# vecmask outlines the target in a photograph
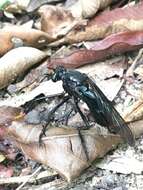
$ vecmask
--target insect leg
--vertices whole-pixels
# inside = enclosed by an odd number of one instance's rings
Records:
[[[85,141],[81,133],[80,129],[77,128],[78,134],[81,141],[81,145],[84,151],[86,158],[87,162],[89,159],[89,158],[86,145],[85,142]]]
[[[44,134],[45,136],[45,132],[48,125],[52,120],[53,119],[53,115],[59,107],[63,105],[64,103],[70,99],[70,97],[69,96],[65,96],[63,99],[63,101],[62,101],[51,110],[48,115],[46,122],[47,123],[43,125],[43,128],[39,136],[39,143],[41,144],[42,141],[41,140],[43,136]]]
[[[68,123],[69,118],[72,112],[73,112],[73,108],[72,111],[71,109],[66,118],[66,120],[65,125],[69,124]]]
[[[80,109],[78,105],[78,99],[74,98],[74,101],[76,108],[84,122],[86,126],[86,128],[89,128],[90,127],[89,123],[87,119]],[[81,130],[77,128],[79,137],[81,141],[81,146],[82,146],[85,153],[85,155],[88,162],[89,159],[87,149],[84,139],[80,131]]]

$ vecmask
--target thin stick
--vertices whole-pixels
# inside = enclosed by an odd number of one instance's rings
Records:
[[[17,189],[16,187],[16,190],[20,190],[29,180],[29,179],[33,177],[40,171],[42,167],[41,166],[37,168],[29,177],[28,179],[27,177],[27,181],[23,182]]]
[[[138,54],[132,64],[129,68],[126,74],[127,77],[133,76],[133,73],[138,64],[139,60],[139,58],[140,60],[143,55],[143,48],[141,49],[140,49]]]
[[[53,177],[57,175],[57,173],[55,172],[51,172],[47,170],[45,171],[43,171],[39,173],[35,178],[35,176],[31,177],[31,175],[23,176],[14,177],[0,178],[0,185],[9,184],[18,184],[26,182],[32,183],[36,181],[37,180],[43,179],[48,177],[52,177],[53,175]]]

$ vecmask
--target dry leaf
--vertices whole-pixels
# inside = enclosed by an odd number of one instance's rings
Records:
[[[28,5],[26,10],[27,12],[31,12],[39,8],[40,7],[44,4],[48,4],[49,2],[49,4],[55,2],[57,3],[59,1],[59,2],[63,0],[40,0],[41,1],[37,0],[30,0],[29,4]]]
[[[121,138],[117,135],[107,133],[100,131],[95,128],[91,128],[88,130],[81,130],[81,133],[84,140],[84,145],[80,142],[83,142],[80,137],[77,129],[72,128],[63,126],[59,127],[53,127],[47,129],[46,136],[42,138],[43,146],[39,146],[39,136],[41,132],[42,125],[29,125],[24,122],[24,118],[18,121],[12,119],[8,128],[0,127],[5,129],[5,135],[2,137],[6,138],[7,137],[14,141],[19,148],[28,156],[32,159],[36,161],[40,162],[51,167],[57,171],[62,175],[69,181],[79,176],[83,170],[89,166],[94,160],[98,158],[102,158],[108,151],[114,148],[121,142]],[[130,126],[133,132],[136,137],[140,136],[143,132],[143,128],[142,125],[143,121],[139,121],[134,123]],[[89,160],[87,162],[86,152]],[[7,113],[9,109],[8,107]]]
[[[135,30],[136,25],[132,26],[131,28],[129,27],[128,29],[127,25],[128,26],[131,26],[131,24],[129,24],[133,21],[141,21],[143,18],[142,12],[143,8],[143,3],[141,2],[138,4],[133,5],[135,6],[127,6],[122,8],[118,8],[110,10],[106,10],[102,12],[89,21],[89,26],[95,25],[100,26],[106,26],[108,25],[113,26],[118,23],[121,25],[123,24],[124,29],[127,27],[128,30],[129,28],[130,30],[133,26],[134,27]],[[129,23],[126,22],[128,21]],[[141,22],[140,23],[142,26]],[[125,22],[125,26],[124,24]],[[137,28],[136,29],[137,31]]]
[[[112,135],[106,136],[100,136],[94,129],[83,132],[83,136],[85,143],[86,149],[88,153],[89,161],[87,161],[86,155],[77,130],[72,128],[58,127],[59,128],[54,127],[50,128],[46,133],[46,137],[43,138],[44,145],[40,147],[38,142],[41,127],[39,126],[26,125],[23,123],[13,122],[13,124],[9,127],[8,132],[9,137],[14,140],[19,148],[22,148],[22,150],[26,155],[32,159],[54,168],[57,171],[69,181],[70,181],[80,175],[81,172],[91,164],[91,162],[95,160],[95,158],[103,157],[103,155],[118,144],[121,139],[117,136]]]
[[[8,137],[15,141],[16,145],[30,158],[37,161],[49,166],[57,171],[69,181],[73,180],[80,175],[82,171],[88,167],[94,160],[98,158],[102,158],[108,151],[116,147],[122,140],[116,135],[108,134],[104,135],[100,132],[94,128],[88,129],[90,130],[85,130],[81,131],[82,136],[84,140],[84,147],[76,129],[68,127],[53,127],[48,129],[46,133],[46,137],[43,137],[43,146],[40,147],[38,142],[40,133],[42,129],[40,125],[28,125],[24,123],[20,122],[13,122],[11,126],[9,126],[8,131]],[[143,134],[143,129],[140,124],[132,123],[132,130],[134,131],[137,136]],[[87,152],[89,160],[87,162],[86,154]],[[86,147],[86,153],[84,152]]]
[[[52,46],[57,46],[63,44],[71,44],[80,42],[85,41],[91,41],[104,38],[109,35],[120,32],[127,31],[132,31],[143,30],[143,4],[141,1],[140,3],[134,6],[128,6],[124,8],[112,9],[114,10],[109,11],[105,11],[100,14],[94,18],[88,21],[88,25],[83,28],[76,30],[78,29],[73,30],[70,32],[63,38],[49,45]]]
[[[45,5],[40,8],[38,12],[40,13],[41,17],[41,30],[48,33],[52,38],[58,38],[63,36],[69,32],[74,26],[78,24],[79,20],[76,20],[69,11],[64,9],[65,8],[55,6]]]
[[[106,7],[111,4],[112,0],[89,0],[91,1],[83,0],[78,0],[77,2],[70,7],[68,8],[72,13],[74,17],[80,17],[87,18],[91,17],[96,14],[97,11],[102,9]]]
[[[81,67],[76,70],[80,70],[78,71],[85,73],[92,77],[96,79],[96,75],[99,80],[105,80],[111,78],[115,76],[117,76],[121,78],[123,75],[124,69],[126,68],[125,61],[125,57],[123,56],[117,56],[117,57],[107,60],[106,61],[93,64],[89,64]]]
[[[123,53],[128,51],[132,51],[140,48],[143,47],[143,42],[142,44],[143,38],[143,31],[132,31],[128,32],[125,32],[114,34],[105,38],[105,39],[95,42],[91,42],[85,43],[89,50],[86,49],[78,50],[71,52],[71,54],[67,55],[63,58],[51,58],[48,62],[48,68],[54,68],[58,66],[58,65],[62,65],[67,68],[76,68],[86,64],[92,63],[103,60],[108,57],[119,53]]]
[[[21,46],[30,46],[39,48],[45,46],[46,44],[51,42],[55,40],[54,39],[46,33],[39,30],[33,29],[28,29],[27,27],[25,31],[25,27],[19,26],[15,26],[7,27],[9,26],[5,27],[5,28],[0,30],[0,44],[4,44],[0,46],[0,55],[2,55],[9,51],[11,49],[17,46],[16,41],[17,40],[21,41],[20,47]]]
[[[115,97],[121,88],[121,87],[123,84],[123,80],[121,80],[121,78],[123,75],[124,70],[125,66],[125,61],[124,57],[115,57],[117,58],[110,59],[103,62],[101,62],[93,64],[89,64],[77,69],[78,70],[81,72],[85,73],[90,77],[95,80],[95,81],[98,86],[107,97],[108,99],[112,101]],[[115,77],[113,76],[117,76]],[[110,92],[109,90],[110,88]],[[118,79],[117,77],[118,76]]]
[[[37,96],[43,94],[47,97],[51,97],[53,96],[62,94],[63,92],[62,82],[60,81],[56,83],[54,83],[51,81],[45,81],[47,82],[42,82],[39,86],[29,92],[22,94],[21,94],[18,96],[16,95],[11,98],[7,98],[6,100],[1,100],[0,102],[0,106],[11,106],[18,107],[25,104],[27,102],[28,102],[33,99]]]
[[[142,174],[143,168],[143,166],[142,161],[137,160],[137,158],[131,157],[121,156],[123,157],[119,157],[115,158],[111,157],[111,159],[105,160],[100,163],[97,164],[97,168],[101,168],[101,169],[113,171],[115,173],[129,174],[133,173],[136,174]]]
[[[26,90],[26,93],[28,88],[28,91],[33,89],[37,87],[38,85],[39,87],[39,82],[40,84],[44,77],[44,76],[48,74],[47,62],[46,61],[44,62],[37,67],[30,70],[30,72],[26,74],[26,75],[22,81],[18,82],[17,82],[14,84],[10,84],[7,89],[10,94],[11,94],[21,91],[21,90],[25,92]]]
[[[18,47],[20,48],[16,48],[10,51],[6,54],[0,59],[0,74],[1,72],[0,79],[0,89],[4,88],[5,87],[14,81],[18,76],[22,76],[30,67],[37,64],[47,56],[45,53],[37,49],[30,47]]]

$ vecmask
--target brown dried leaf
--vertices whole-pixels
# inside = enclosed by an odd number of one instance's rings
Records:
[[[55,6],[45,5],[46,6],[42,6],[39,10],[39,14],[41,15],[41,30],[48,33],[52,38],[56,38],[61,37],[68,33],[74,26],[78,24],[79,20],[76,20],[69,11],[64,9],[65,8]]]
[[[125,23],[131,21],[138,21],[143,19],[143,2],[138,3],[140,4],[136,4],[133,6],[128,5],[128,6],[122,8],[118,8],[111,10],[105,10],[105,11],[100,13],[99,15],[94,17],[94,18],[89,21],[89,24],[90,26],[96,24],[99,26],[103,26],[109,25],[115,22],[119,22],[124,20]],[[134,27],[136,26],[131,26]],[[128,29],[130,29],[129,27]]]
[[[129,31],[131,32],[126,32],[114,34],[108,37],[107,37],[103,40],[101,40],[97,42],[92,42],[86,43],[86,47],[88,44],[88,46],[90,50],[85,49],[81,50],[78,50],[73,52],[69,55],[68,55],[63,58],[50,58],[52,59],[48,61],[48,68],[54,68],[58,66],[58,65],[62,65],[67,68],[76,68],[86,64],[92,63],[103,60],[108,57],[119,53],[123,53],[128,51],[132,51],[140,48],[143,47],[143,42],[142,44],[143,38],[143,31]]]
[[[53,127],[48,130],[43,140],[44,145],[40,147],[38,142],[40,131],[41,133],[40,127],[36,126],[28,125],[28,126],[18,122],[14,122],[9,128],[8,132],[10,137],[15,141],[18,147],[22,149],[25,154],[32,159],[42,163],[49,166],[57,171],[69,181],[70,181],[80,175],[81,172],[91,164],[91,162],[95,160],[95,158],[103,157],[104,154],[114,147],[120,142],[120,137],[112,135],[107,136],[99,135],[96,130],[92,129],[82,132],[86,147],[88,153],[89,161],[87,161],[85,151],[81,143],[81,140],[76,129],[64,127]]]
[[[0,30],[0,44],[4,44],[0,46],[0,55],[2,55],[9,51],[11,49],[18,45],[15,43],[16,39],[22,40],[21,41],[21,45],[28,46],[36,47],[38,48],[42,47],[48,43],[49,43],[55,40],[54,39],[46,33],[39,30],[34,29],[30,29],[26,28],[26,31],[24,27],[18,26],[13,26],[9,27],[5,27],[5,28]]]
[[[30,158],[37,161],[49,166],[57,171],[69,181],[79,176],[85,168],[86,169],[96,158],[101,158],[110,150],[116,147],[121,141],[120,136],[109,134],[103,134],[94,128],[85,131],[85,130],[81,131],[84,141],[84,145],[85,145],[89,160],[87,161],[85,150],[82,143],[77,130],[73,128],[64,127],[55,127],[49,128],[46,133],[46,137],[43,137],[43,146],[40,147],[38,141],[42,126],[27,125],[21,122],[13,122],[11,126],[8,129],[8,137],[15,141],[17,146]],[[136,122],[131,125],[132,129],[135,135],[139,136],[143,133],[143,129],[140,120],[139,124]]]
[[[18,76],[22,76],[28,69],[34,65],[35,65],[47,56],[45,53],[37,49],[30,47],[20,47],[12,50],[3,56],[0,60],[0,89],[4,88],[5,87],[9,84],[13,82]]]
[[[16,93],[17,92],[21,90],[24,91],[26,90],[24,89],[28,87],[28,90],[30,85],[30,90],[31,90],[37,87],[38,85],[39,87],[39,83],[43,80],[45,74],[49,74],[48,73],[47,63],[45,62],[41,63],[38,67],[31,69],[29,73],[25,76],[23,80],[14,84],[9,85],[7,89],[10,94]]]
[[[115,33],[126,31],[132,31],[143,30],[143,2],[140,2],[140,3],[134,6],[128,6],[125,8],[121,8],[115,9],[111,11],[105,11],[89,21],[87,26],[78,30],[77,29],[73,30],[69,33],[63,38],[51,44],[51,46],[57,46],[61,44],[67,44],[65,43],[71,44],[80,42],[84,41],[88,41],[100,39],[112,34]]]
[[[68,8],[72,13],[74,17],[80,17],[87,18],[91,17],[96,14],[97,11],[102,9],[106,7],[111,4],[112,0],[89,0],[91,1],[83,0],[78,0],[77,2],[70,7]]]
[[[87,168],[96,158],[100,158],[104,156],[108,151],[114,148],[121,142],[121,138],[118,135],[108,134],[102,131],[100,131],[95,128],[91,128],[88,130],[80,130],[83,137],[85,146],[82,145],[77,129],[72,128],[63,126],[59,127],[52,127],[47,129],[46,136],[42,138],[43,146],[39,146],[39,136],[42,129],[42,125],[29,125],[24,122],[24,117],[19,121],[13,121],[9,127],[5,128],[6,132],[4,137],[7,137],[14,141],[19,148],[28,156],[32,159],[47,165],[56,170],[62,175],[69,181],[79,176],[83,170]],[[135,122],[130,126],[133,132],[136,137],[140,136],[143,132],[143,128],[142,125],[143,121],[138,121],[140,122]],[[89,160],[87,160],[85,152],[85,148],[88,155]],[[16,109],[14,107],[13,111]]]

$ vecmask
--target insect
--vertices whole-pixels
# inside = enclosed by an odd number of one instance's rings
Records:
[[[94,81],[85,74],[75,70],[68,70],[61,66],[60,66],[55,69],[55,70],[51,78],[53,82],[56,82],[61,80],[63,83],[63,87],[65,91],[68,94],[64,97],[63,101],[58,104],[49,114],[49,120],[50,122],[50,118],[57,109],[63,104],[71,98],[73,98],[76,108],[87,127],[89,127],[90,126],[88,121],[86,117],[82,112],[79,107],[78,102],[81,100],[86,103],[95,121],[99,124],[104,127],[107,127],[110,132],[112,133],[119,134],[123,139],[126,142],[130,145],[134,145],[134,137],[131,130],[130,129],[123,119],[114,107],[111,101],[110,102],[107,98],[94,82]]]

